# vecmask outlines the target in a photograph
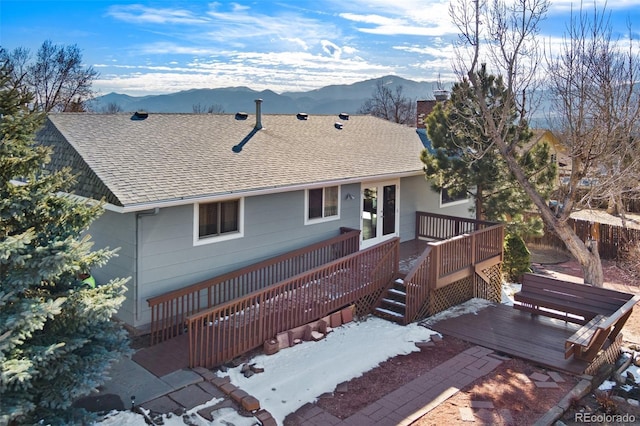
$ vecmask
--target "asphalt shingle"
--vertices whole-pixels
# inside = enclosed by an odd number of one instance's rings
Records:
[[[131,114],[60,113],[49,115],[45,128],[39,134],[38,139],[41,143],[53,146],[52,167],[71,165],[79,176],[76,193],[94,198],[104,197],[112,204],[126,206],[247,192],[271,188],[282,188],[338,180],[390,176],[421,171],[420,153],[423,146],[415,129],[369,116],[352,116],[342,121],[337,115],[309,116],[307,120],[300,120],[294,115],[262,115],[262,130],[254,132],[255,117],[238,121],[233,114],[150,114],[145,120],[131,120]],[[233,152],[232,147],[242,145],[241,152]],[[342,122],[342,129],[336,128],[335,122]]]

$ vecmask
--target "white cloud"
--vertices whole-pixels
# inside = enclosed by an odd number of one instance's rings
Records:
[[[585,10],[590,11],[593,9],[594,2],[597,7],[601,8],[606,6],[607,10],[619,10],[630,9],[634,7],[640,7],[640,0],[586,0],[588,1],[580,0],[552,0],[550,7],[550,13],[562,12],[566,12],[572,9],[575,11],[580,9],[581,5]]]
[[[193,12],[185,9],[151,8],[136,4],[132,5],[115,5],[108,8],[107,15],[119,20],[127,22],[141,24],[145,23],[162,24],[170,23],[187,24],[201,24],[206,23],[208,19],[195,15]]]

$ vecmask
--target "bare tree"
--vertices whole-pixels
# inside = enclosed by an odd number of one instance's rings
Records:
[[[92,67],[84,67],[82,63],[82,56],[77,45],[65,46],[55,45],[48,39],[41,46],[36,55],[35,62],[30,63],[31,58],[28,49],[18,48],[10,52],[3,51],[3,59],[8,60],[13,69],[12,78],[15,82],[24,80],[29,88],[34,94],[34,107],[45,112],[54,111],[85,111],[84,102],[93,95],[91,84],[98,74]]]
[[[371,97],[365,101],[358,112],[362,114],[369,114],[390,121],[397,123],[411,125],[415,125],[416,119],[416,100],[403,96],[403,85],[397,85],[394,91],[380,80],[376,83],[376,87]]]
[[[115,102],[109,102],[107,105],[102,108],[102,112],[106,114],[117,114],[115,113],[123,112],[123,108],[118,104]]]
[[[206,105],[199,104],[192,104],[192,112],[196,114],[203,114],[207,113],[212,114],[220,114],[224,113],[224,109],[222,105],[218,104]]]
[[[628,52],[619,51],[619,44],[612,40],[609,23],[597,11],[591,16],[581,10],[569,24],[564,46],[560,53],[549,59],[545,77],[551,84],[562,125],[561,137],[568,145],[571,162],[571,177],[562,188],[562,209],[558,212],[550,208],[517,161],[516,139],[508,131],[513,118],[508,113],[514,108],[520,113],[517,119],[525,126],[530,116],[533,96],[540,83],[537,77],[543,73],[537,67],[544,63],[537,36],[540,22],[545,16],[549,6],[549,0],[516,0],[506,5],[503,1],[459,0],[450,6],[450,13],[460,32],[456,68],[459,75],[470,82],[478,108],[478,119],[487,135],[500,152],[515,178],[538,209],[545,224],[559,236],[584,269],[584,282],[602,286],[603,282],[602,266],[597,248],[591,240],[581,241],[567,221],[573,211],[589,204],[589,200],[607,196],[616,196],[625,191],[625,187],[637,185],[637,159],[630,155],[638,143],[637,52],[631,42]],[[487,86],[479,79],[479,71],[484,65],[504,80],[506,90],[500,105],[485,103]],[[589,195],[579,196],[586,189]],[[587,181],[587,188],[580,188]]]

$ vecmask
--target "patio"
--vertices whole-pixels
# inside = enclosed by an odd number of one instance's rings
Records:
[[[425,321],[428,327],[444,335],[452,336],[493,350],[497,352],[517,357],[554,370],[579,375],[585,373],[589,366],[588,362],[572,358],[564,359],[564,346],[566,339],[581,327],[575,324],[538,315],[534,316],[503,304],[495,304],[479,311],[441,320],[437,322]]]

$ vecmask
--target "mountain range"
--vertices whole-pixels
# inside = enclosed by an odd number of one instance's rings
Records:
[[[322,88],[304,92],[287,92],[279,94],[270,90],[256,91],[246,87],[236,87],[209,89],[194,89],[167,94],[136,97],[123,94],[111,93],[91,99],[88,106],[92,111],[103,112],[116,106],[119,111],[128,112],[132,111],[190,113],[197,109],[204,111],[211,108],[216,112],[233,113],[243,111],[251,112],[254,107],[254,99],[263,99],[262,112],[269,114],[288,114],[302,112],[313,114],[334,114],[342,112],[356,114],[366,100],[371,98],[379,81],[395,90],[396,86],[402,86],[402,95],[413,100],[434,99],[433,93],[439,86],[439,82],[418,82],[395,76],[387,76],[351,84],[326,86]]]

